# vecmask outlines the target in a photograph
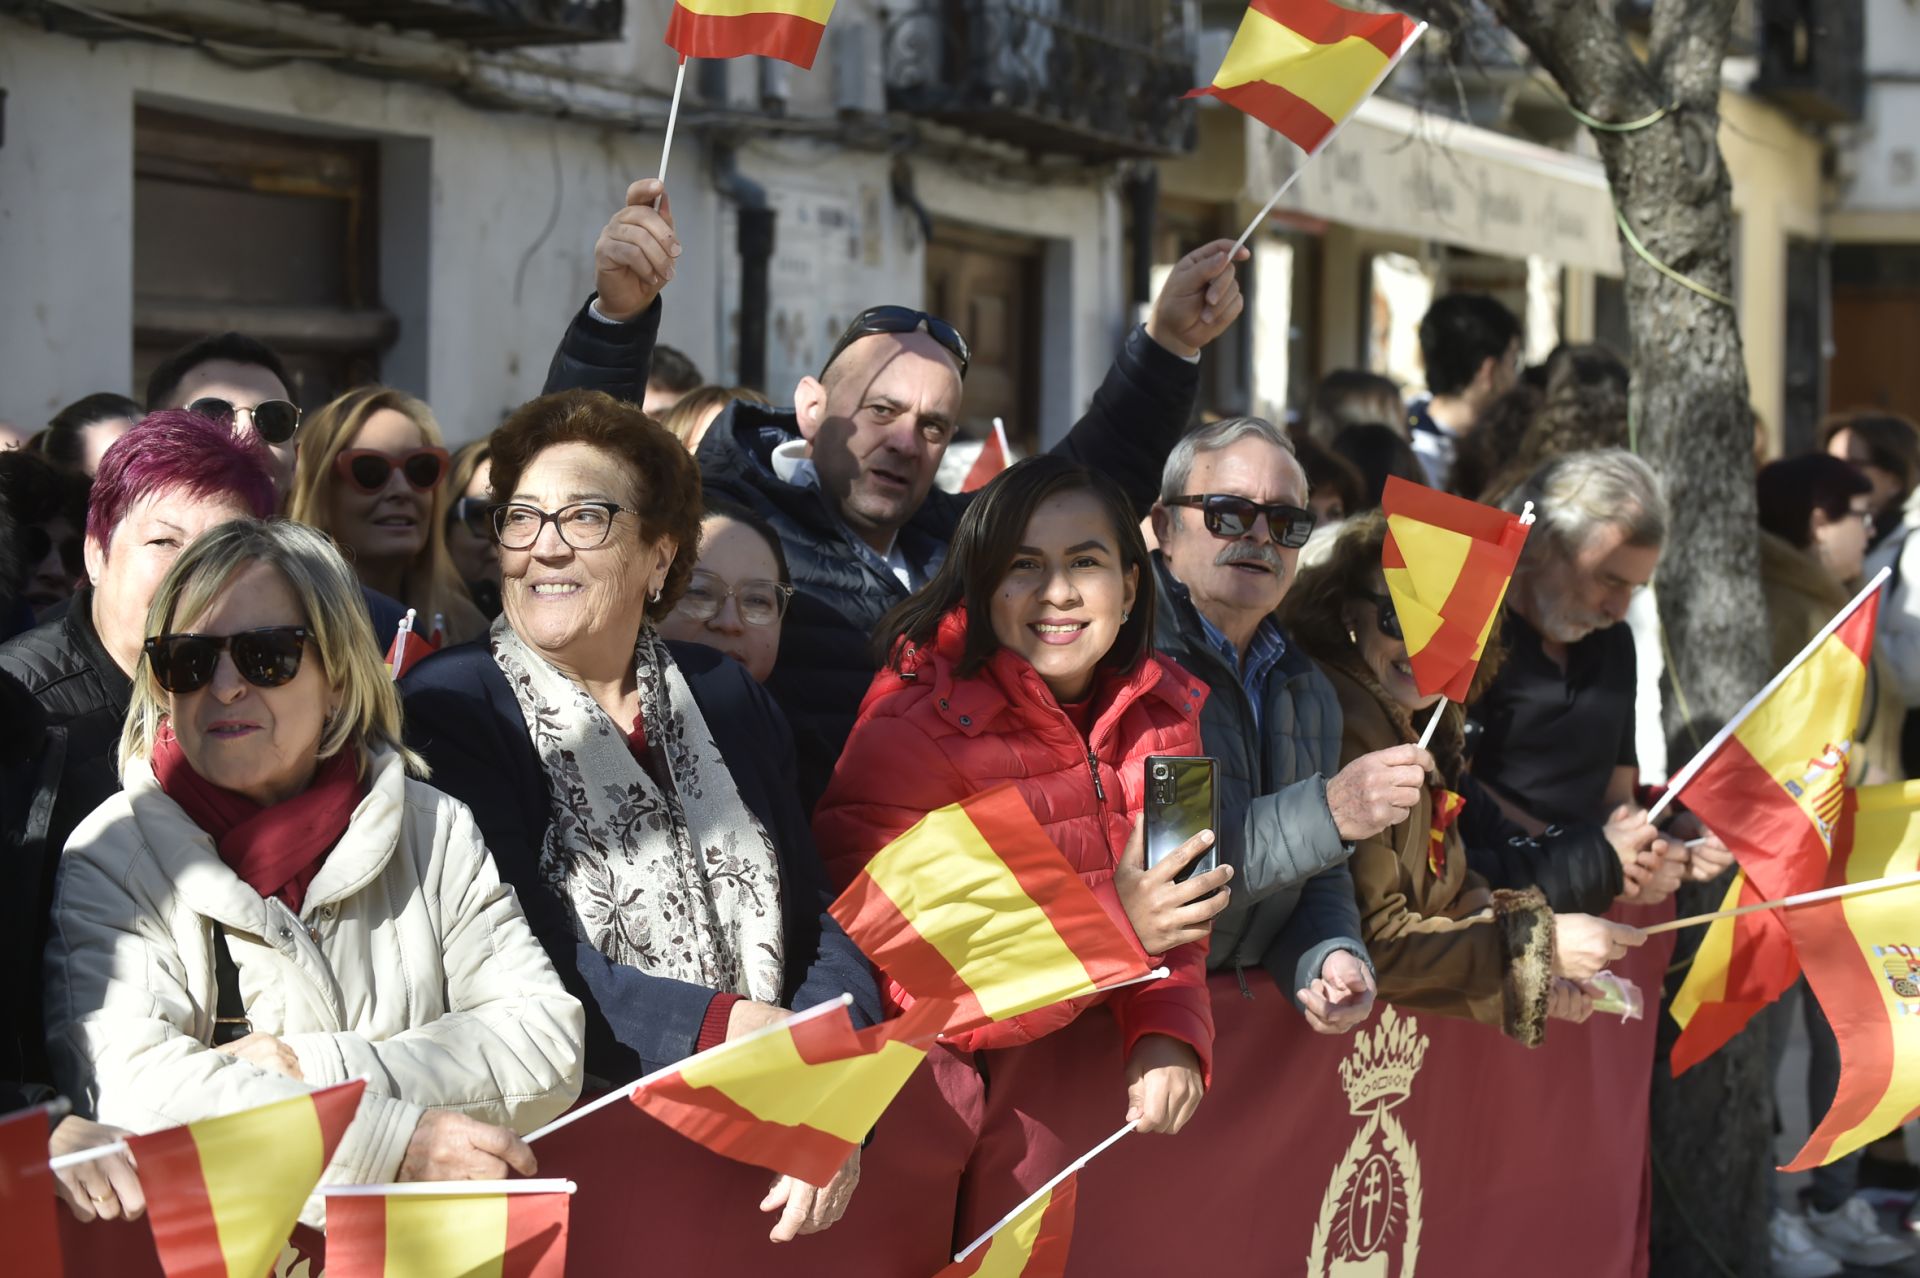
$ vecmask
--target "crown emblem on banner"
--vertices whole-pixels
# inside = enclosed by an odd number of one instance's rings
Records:
[[[1407,1099],[1430,1042],[1417,1028],[1416,1021],[1401,1018],[1389,1003],[1373,1032],[1361,1031],[1349,1056],[1338,1066],[1342,1085],[1349,1098],[1350,1112],[1359,1116],[1374,1108],[1389,1109]]]

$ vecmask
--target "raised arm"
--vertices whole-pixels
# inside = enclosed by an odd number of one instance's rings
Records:
[[[672,279],[681,251],[670,208],[658,179],[644,179],[629,186],[625,204],[613,216],[596,241],[594,256],[596,294],[573,317],[551,363],[543,393],[572,389],[597,389],[634,404],[643,403],[662,313],[660,293]]]
[[[1233,265],[1248,258],[1246,249],[1230,261],[1231,241],[1219,240],[1195,250],[1179,260],[1156,300],[1148,322],[1132,329],[1086,413],[1053,452],[1106,472],[1124,487],[1142,516],[1157,496],[1162,469],[1169,453],[1191,424],[1198,387],[1198,358],[1201,350],[1227,329],[1245,308]]]

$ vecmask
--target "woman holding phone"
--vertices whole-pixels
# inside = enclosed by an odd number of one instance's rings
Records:
[[[1211,918],[1226,906],[1230,866],[1176,881],[1176,874],[1211,847],[1211,831],[1197,836],[1152,870],[1144,869],[1140,827],[1148,755],[1202,755],[1198,718],[1206,687],[1151,651],[1155,579],[1128,499],[1109,479],[1065,459],[1043,455],[1017,464],[989,485],[963,515],[946,560],[932,581],[882,620],[883,662],[814,820],[816,839],[831,876],[844,887],[876,853],[930,812],[1011,781],[1051,839],[1152,960],[1172,969],[1168,978],[1037,1010],[957,1038],[955,1047],[976,1055],[992,1074],[991,1058],[1060,1029],[1101,1003],[1118,1025],[1124,1062],[1125,1116],[1143,1131],[1178,1132],[1194,1114],[1207,1082],[1214,1033],[1204,965]],[[1082,1149],[1058,1150],[1046,1113],[1026,1115],[1036,1184]],[[1101,1117],[1103,1135],[1122,1115],[1114,1060],[1104,1055],[1084,1062],[1089,1094],[1100,1095],[1099,1078],[1113,1077],[1114,1111]],[[911,999],[894,986],[889,997],[902,1006]]]

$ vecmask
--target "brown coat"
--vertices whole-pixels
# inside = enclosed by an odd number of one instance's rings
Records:
[[[1383,1001],[1494,1025],[1526,1046],[1537,1046],[1544,1038],[1547,1002],[1552,982],[1553,928],[1551,911],[1537,889],[1494,892],[1483,878],[1469,870],[1457,826],[1447,832],[1442,872],[1436,876],[1429,863],[1431,800],[1425,796],[1403,823],[1356,845],[1349,865],[1355,884],[1364,938],[1374,964]],[[1344,721],[1342,762],[1416,740],[1405,712],[1391,703],[1372,677],[1352,664],[1321,662],[1339,697]]]
[[[1800,550],[1775,534],[1760,533],[1762,589],[1769,616],[1774,669],[1784,668],[1851,599],[1855,590],[1835,581],[1810,550]],[[1872,662],[1863,708],[1856,761],[1872,768],[1870,781],[1885,782],[1905,779],[1901,761],[1901,734],[1906,711],[1897,686],[1878,656]]]

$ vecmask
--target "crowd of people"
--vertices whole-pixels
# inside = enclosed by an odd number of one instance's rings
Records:
[[[871,1025],[912,1000],[866,960],[826,908],[871,858],[930,812],[1006,782],[1164,979],[1002,1020],[935,1049],[942,1092],[956,1107],[1000,1064],[1081,1017],[1111,1017],[1123,1051],[1074,1068],[1120,1080],[1139,1131],[1177,1135],[1206,1101],[1216,1052],[1208,973],[1271,985],[1320,1034],[1348,1034],[1385,1002],[1470,1021],[1529,1047],[1595,1014],[1596,978],[1646,938],[1610,913],[1731,872],[1726,841],[1687,815],[1654,825],[1637,745],[1653,581],[1670,522],[1661,481],[1627,447],[1627,366],[1600,346],[1570,346],[1523,370],[1520,323],[1490,296],[1443,295],[1420,326],[1429,395],[1407,406],[1392,381],[1356,370],[1328,374],[1299,423],[1198,415],[1199,360],[1242,313],[1234,246],[1216,241],[1184,256],[1061,443],[964,495],[934,485],[961,418],[971,348],[948,319],[892,304],[864,310],[783,408],[753,389],[711,386],[659,341],[679,239],[654,182],[637,182],[594,246],[596,293],[565,327],[544,393],[456,452],[428,403],[392,387],[358,387],[307,413],[279,356],[242,333],[198,341],[156,368],[143,401],[90,393],[0,463],[0,829],[6,878],[0,1111],[65,1095],[50,1150],[67,1153],[363,1076],[368,1095],[325,1176],[331,1182],[498,1178],[537,1170],[526,1134],[590,1095],[836,998]],[[1862,740],[1870,780],[1906,777],[1920,761],[1920,565],[1906,564],[1920,509],[1920,430],[1898,416],[1853,413],[1828,423],[1822,453],[1770,462],[1755,477],[1775,658],[1785,661],[1880,564],[1894,568]],[[1382,568],[1382,490],[1394,475],[1539,517],[1466,706],[1421,694]],[[1772,1220],[1776,1273],[1810,1277],[1911,1256],[1855,1191],[1914,1173],[1887,1144],[1822,1170],[1805,1205],[1781,1203]],[[1141,828],[1148,755],[1213,757],[1220,824],[1149,868]],[[859,1154],[826,1186],[780,1177],[762,1203],[775,1242],[832,1227],[859,1191]],[[122,1153],[62,1171],[59,1191],[80,1220],[142,1213],[138,1171]],[[1833,1099],[1838,1050],[1814,1000],[1796,994],[1776,1014],[1805,1019],[1815,1114]],[[1027,1115],[1021,1187],[1033,1190],[1071,1156],[1044,1109]],[[396,682],[382,661],[407,615],[445,645]]]

